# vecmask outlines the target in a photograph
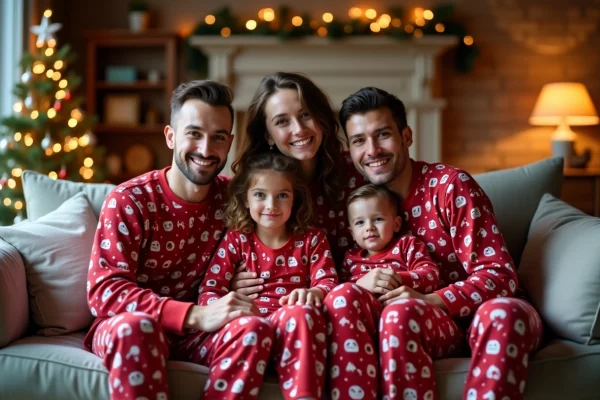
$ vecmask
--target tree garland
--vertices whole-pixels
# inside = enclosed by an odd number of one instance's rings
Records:
[[[455,66],[459,72],[466,73],[472,70],[478,54],[478,49],[465,26],[455,19],[453,4],[442,4],[430,10],[415,9],[413,18],[409,21],[401,7],[394,7],[377,18],[364,17],[361,9],[353,8],[349,12],[354,16],[345,21],[324,14],[322,19],[313,18],[308,14],[294,14],[288,6],[282,5],[276,15],[272,9],[261,9],[258,20],[243,20],[233,14],[229,7],[224,7],[212,14],[207,15],[205,19],[197,25],[188,37],[199,35],[220,35],[226,37],[232,35],[277,36],[282,40],[289,40],[310,36],[318,36],[327,37],[333,40],[352,36],[381,35],[400,39],[420,38],[424,35],[450,35],[459,37],[459,43],[455,52]],[[186,39],[189,69],[206,74],[208,59],[200,50],[191,46]],[[270,14],[264,15],[265,10]]]

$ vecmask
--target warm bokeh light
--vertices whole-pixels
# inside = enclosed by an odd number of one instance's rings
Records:
[[[90,136],[87,134],[83,134],[78,140],[80,146],[83,147],[87,146],[90,142]]]
[[[227,27],[225,27],[221,29],[220,33],[222,37],[229,37],[231,34],[231,29]]]
[[[16,186],[16,181],[14,179],[10,178],[9,180],[8,178],[7,186],[12,189],[14,189]]]
[[[49,148],[45,150],[45,152],[46,156],[50,156],[54,153],[52,149],[53,148]]]
[[[36,110],[35,110],[31,112],[30,117],[32,119],[37,119],[39,116],[39,112]]]
[[[62,68],[64,66],[64,62],[61,60],[57,60],[54,64],[54,69],[58,70]]]
[[[68,146],[71,150],[75,150],[79,146],[78,139],[74,138],[71,138],[69,141]]]
[[[51,9],[47,9],[44,11],[44,15],[46,18],[50,18],[52,15],[52,11]]]
[[[36,61],[33,65],[32,71],[36,74],[42,74],[45,70],[45,65],[42,63],[38,61]]]
[[[84,159],[84,166],[91,168],[93,166],[94,162],[92,158],[90,157],[88,157]]]
[[[209,14],[205,18],[205,23],[209,25],[211,25],[215,23],[216,19],[214,16]]]
[[[377,12],[373,9],[367,9],[365,12],[365,16],[370,19],[375,19],[377,16]]]
[[[372,22],[369,27],[371,31],[376,33],[379,32],[380,32],[381,28],[379,24],[375,22]]]
[[[333,21],[333,14],[328,12],[327,12],[322,15],[323,22],[329,23]]]
[[[21,176],[23,171],[21,168],[13,168],[11,172],[12,175],[17,178]]]
[[[424,26],[426,22],[425,21],[423,18],[416,18],[415,22],[416,24],[416,25],[420,26]]]
[[[55,81],[59,81],[62,76],[61,72],[55,71],[52,77],[53,80]]]
[[[23,103],[22,102],[18,102],[13,105],[13,111],[17,113],[20,113],[22,111],[23,107]]]
[[[424,9],[419,7],[414,9],[415,18],[417,19],[419,18],[423,18],[424,14]]]
[[[75,118],[70,118],[68,122],[68,126],[72,128],[75,128],[78,122]]]
[[[71,117],[76,119],[77,121],[81,121],[81,120],[83,116],[80,110],[76,108],[72,110],[70,116],[71,114]]]
[[[392,26],[396,28],[397,28],[401,27],[402,23],[400,19],[398,18],[394,18],[391,23]]]
[[[463,40],[465,44],[465,45],[469,46],[473,44],[474,42],[474,40],[472,36],[465,36]]]
[[[48,175],[50,179],[55,180],[57,180],[58,176],[58,175],[55,171],[51,171]]]
[[[380,16],[377,22],[380,26],[382,29],[388,28],[391,22],[391,18],[388,14],[384,14]]]
[[[93,176],[93,170],[89,169],[86,169],[83,174],[83,178],[87,180],[91,179]]]
[[[47,112],[47,114],[48,118],[52,119],[53,118],[57,115],[57,113],[55,109],[54,108],[50,108]]]
[[[62,89],[66,88],[68,84],[68,81],[65,79],[64,79],[59,82],[59,87]]]
[[[64,98],[66,94],[64,90],[60,90],[56,92],[55,97],[58,100],[60,100]]]
[[[254,20],[248,20],[246,23],[246,28],[249,30],[254,30],[257,26],[257,22]]]
[[[411,25],[410,24],[406,25],[404,29],[405,29],[406,32],[410,34],[411,33],[413,33],[415,28]]]
[[[423,14],[423,18],[425,18],[427,20],[432,20],[434,17],[434,13],[430,10],[425,10]]]
[[[325,37],[326,36],[328,32],[327,28],[323,27],[319,27],[317,31],[318,36],[323,37]]]
[[[34,142],[33,137],[29,134],[27,134],[24,138],[24,142],[27,147],[30,147],[33,143]]]
[[[14,205],[15,209],[17,210],[21,210],[23,207],[23,202],[21,201],[16,201]]]
[[[319,26],[319,25],[318,21],[314,20],[311,20],[309,25],[310,25],[311,28],[316,30]]]
[[[22,136],[23,135],[19,132],[15,132],[14,136],[14,140],[17,142],[21,140]]]
[[[53,152],[57,153],[61,151],[62,147],[61,144],[57,143],[55,143],[53,147],[52,146]]]
[[[362,15],[362,9],[357,7],[354,7],[350,8],[348,13],[349,17],[353,19],[357,19],[361,17]]]
[[[54,53],[54,49],[52,48],[47,48],[45,51],[45,55],[48,57],[52,56]]]
[[[440,23],[439,23],[435,25],[435,30],[440,33],[444,32],[445,28],[444,24]]]
[[[303,22],[303,20],[300,16],[296,16],[292,18],[292,24],[297,27],[301,26]]]
[[[418,38],[422,38],[423,36],[423,31],[420,29],[416,29],[414,32],[414,37]]]
[[[3,202],[4,205],[8,207],[9,206],[12,204],[12,200],[9,198],[5,198]]]
[[[52,48],[54,48],[55,47],[57,43],[55,39],[52,39],[48,40],[48,46]]]
[[[38,48],[42,48],[44,46],[44,42],[42,41],[37,41],[36,43],[36,47]]]
[[[52,78],[52,77],[54,73],[53,69],[49,69],[46,71],[46,75],[48,78]]]
[[[273,9],[271,8],[265,8],[264,10],[263,17],[265,21],[269,22],[274,20],[275,18],[275,13]]]

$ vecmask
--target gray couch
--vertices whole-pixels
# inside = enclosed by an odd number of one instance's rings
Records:
[[[0,252],[0,399],[108,399],[108,374],[100,359],[83,347],[84,330],[55,336],[41,336],[31,320],[31,307],[41,306],[29,304],[33,289],[27,286],[26,269],[22,256],[16,248],[9,244],[11,232],[0,230]],[[559,198],[562,175],[562,159],[549,159],[524,167],[474,176],[490,196],[510,251],[518,266],[525,251],[530,253],[529,259],[543,259],[531,252],[547,250],[538,239],[534,250],[525,248],[529,236],[541,234],[532,231],[534,220],[548,215],[537,210],[544,193],[548,192]],[[559,338],[551,334],[529,364],[529,378],[526,390],[526,399],[600,399],[600,344],[590,336],[581,340],[568,332],[561,335],[575,340]],[[96,214],[103,199],[110,187],[75,184],[68,182],[49,182],[41,176],[31,174],[25,177],[26,194],[31,213],[48,213],[68,197],[79,191],[86,192]],[[207,368],[186,362],[170,361],[167,366],[172,399],[200,399],[207,374]],[[437,391],[440,399],[460,399],[469,364],[469,358],[436,360]],[[276,381],[268,378],[261,392],[261,399],[281,399]],[[540,313],[553,332],[562,332],[560,316],[553,315],[551,309]],[[560,297],[561,293],[548,294],[543,287],[535,293],[542,293],[533,304],[543,309],[548,305],[548,299]],[[528,277],[531,288],[535,289],[551,278],[547,276],[531,278],[531,272]],[[595,324],[598,316],[579,317],[579,322],[588,317]],[[528,272],[545,267],[536,262],[536,268],[527,267]],[[600,274],[600,265],[596,265],[596,280]],[[589,252],[597,252],[597,248],[591,248]]]

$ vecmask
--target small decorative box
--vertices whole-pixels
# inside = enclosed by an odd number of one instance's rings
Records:
[[[132,83],[136,81],[136,68],[133,66],[108,66],[106,69],[106,81],[113,83]]]

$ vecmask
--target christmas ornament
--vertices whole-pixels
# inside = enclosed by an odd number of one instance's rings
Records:
[[[67,92],[66,90],[64,99],[68,101],[69,100],[71,99],[71,94],[68,90]]]
[[[60,110],[62,107],[62,105],[60,101],[56,101],[53,106],[53,107],[56,111],[60,111]]]
[[[49,132],[46,132],[46,134],[44,138],[41,142],[41,147],[45,150],[52,147],[52,145],[53,145],[51,136]]]
[[[31,95],[29,95],[25,98],[24,102],[25,106],[30,109],[33,108],[33,99]]]
[[[6,163],[7,167],[11,169],[16,167],[16,161],[14,159],[10,158],[11,159],[8,159]]]
[[[9,146],[9,140],[5,138],[1,140],[0,141],[0,154],[4,154],[5,153]]]
[[[67,170],[65,166],[66,165],[62,165],[61,169],[58,174],[58,177],[61,179],[66,179],[67,175]]]
[[[33,77],[33,75],[30,69],[29,68],[22,74],[21,79],[22,83],[27,84],[29,84],[31,81]]]
[[[0,177],[0,186],[6,186],[6,185],[8,181],[8,176],[5,172],[2,177],[1,179]]]
[[[51,23],[49,17],[43,16],[41,23],[42,24],[31,27],[31,31],[38,36],[36,42],[42,44],[50,40],[54,39],[54,35],[63,25],[59,23]]]

